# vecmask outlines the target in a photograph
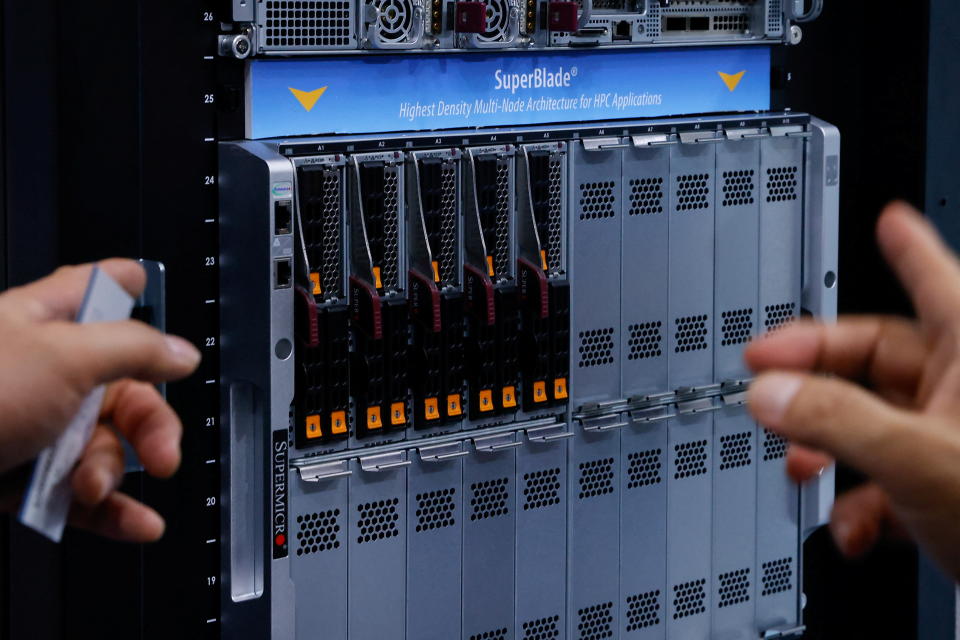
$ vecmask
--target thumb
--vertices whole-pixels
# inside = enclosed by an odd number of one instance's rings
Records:
[[[771,372],[758,377],[749,391],[748,402],[754,417],[766,427],[793,442],[826,453],[876,479],[892,478],[896,483],[896,474],[906,471],[910,462],[904,454],[917,432],[916,424],[922,417],[895,407],[860,387],[844,380],[797,373]]]

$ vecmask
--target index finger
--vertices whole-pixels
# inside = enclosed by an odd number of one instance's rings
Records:
[[[11,289],[0,298],[4,305],[23,313],[27,319],[39,322],[53,320],[74,320],[83,300],[94,266],[98,267],[125,289],[131,296],[136,297],[142,293],[146,283],[146,275],[144,270],[136,261],[127,259],[109,259],[93,264],[60,267],[52,274],[33,283]]]
[[[912,299],[917,315],[925,324],[938,328],[955,320],[960,314],[960,263],[929,222],[918,212],[907,204],[898,202],[888,206],[881,215],[877,228],[877,238],[882,252]]]

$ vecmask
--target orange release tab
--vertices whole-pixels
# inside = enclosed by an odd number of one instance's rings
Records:
[[[460,394],[450,394],[447,398],[447,416],[458,416],[462,415],[462,404]]]
[[[398,426],[406,424],[405,407],[405,403],[401,402],[391,403],[391,424],[394,426]]]
[[[322,433],[320,419],[319,415],[314,414],[306,416],[306,435],[307,439],[316,439],[322,437]]]
[[[481,412],[488,412],[493,410],[494,406],[492,400],[492,390],[481,390],[479,394],[479,408]]]
[[[560,400],[567,399],[568,397],[567,382],[566,378],[557,378],[554,382],[554,395],[555,399]]]
[[[427,420],[435,420],[440,418],[438,398],[432,397],[424,399],[424,415]]]
[[[331,414],[331,432],[336,435],[346,434],[348,429],[345,411],[336,411]]]
[[[381,429],[383,425],[381,417],[381,410],[379,406],[367,407],[367,429],[374,430]]]
[[[547,401],[546,385],[545,381],[535,381],[533,387],[533,396],[534,402],[538,403]]]
[[[517,407],[516,390],[514,386],[507,386],[502,388],[502,406],[506,408],[513,408]]]
[[[316,296],[322,294],[322,290],[320,278],[320,274],[312,272],[310,275],[310,280],[312,283],[312,294]]]

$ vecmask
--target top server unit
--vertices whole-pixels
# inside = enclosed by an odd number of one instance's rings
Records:
[[[230,21],[232,34],[220,36],[220,54],[242,58],[252,55],[282,56],[374,52],[420,51],[425,52],[558,49],[571,48],[798,43],[802,35],[798,24],[816,16],[803,14],[794,0],[363,0],[233,0]]]

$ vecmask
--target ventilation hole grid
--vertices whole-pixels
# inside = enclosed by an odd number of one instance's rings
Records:
[[[662,356],[662,323],[658,321],[640,324],[634,324],[627,327],[630,335],[628,342],[630,350],[628,357],[629,360],[647,359]]]
[[[578,613],[579,619],[578,629],[579,633],[579,640],[600,640],[613,637],[614,633],[613,628],[614,621],[612,611],[613,603],[609,602],[579,609]]]
[[[523,510],[537,509],[559,504],[560,500],[559,493],[561,486],[559,478],[560,468],[554,468],[524,474],[525,487],[523,492],[524,496]]]
[[[718,607],[723,608],[747,602],[750,600],[750,568],[746,568],[719,575],[719,600]]]
[[[340,512],[339,508],[321,512],[298,515],[296,519],[298,526],[297,538],[298,542],[297,555],[311,554],[339,548],[340,544],[338,537],[340,529],[338,522]]]
[[[661,594],[660,590],[656,590],[627,597],[627,622],[626,631],[631,632],[660,624]]]
[[[360,534],[357,539],[358,544],[366,543],[398,536],[399,532],[397,524],[399,517],[397,506],[399,502],[398,498],[384,500],[357,505],[358,518],[357,526]]]
[[[605,458],[579,464],[580,475],[579,480],[580,491],[578,495],[580,499],[590,498],[612,493],[614,489],[613,481],[614,475],[613,468],[614,458]]]
[[[768,461],[780,459],[785,457],[787,449],[787,440],[781,436],[765,429],[764,432],[764,440],[763,444],[764,450],[763,460]]]
[[[488,631],[470,636],[470,640],[506,640],[508,632],[507,627],[499,629]]]
[[[589,220],[615,217],[615,197],[614,193],[615,181],[593,183],[584,183],[580,185],[581,194],[580,205],[581,211],[580,220]]]
[[[472,512],[470,518],[474,521],[501,516],[510,513],[507,505],[509,497],[508,486],[508,478],[490,480],[471,484],[472,497],[471,502]]]
[[[383,194],[383,250],[382,283],[385,289],[393,289],[399,287],[399,197],[398,193],[399,183],[397,170],[384,171]]]
[[[754,178],[755,170],[739,170],[737,171],[729,171],[723,172],[722,176],[724,180],[722,204],[724,207],[750,205],[754,204],[754,191],[755,187]]]
[[[265,19],[265,46],[270,47],[336,47],[349,45],[353,29],[350,7],[350,3],[344,0],[268,0],[266,4]]]
[[[456,282],[458,261],[456,255],[457,240],[456,227],[457,216],[456,205],[457,201],[456,178],[456,170],[453,164],[444,164],[441,173],[442,185],[439,250],[436,257],[439,267],[439,274],[442,282]]]
[[[380,41],[388,43],[399,43],[412,42],[416,37],[414,25],[414,16],[415,10],[411,0],[379,0],[371,3],[377,17],[377,36]]]
[[[580,343],[579,351],[580,357],[578,366],[582,368],[607,365],[614,362],[613,354],[614,344],[613,336],[614,332],[613,328],[584,331],[579,333]]]
[[[707,452],[706,448],[707,444],[707,440],[700,440],[675,445],[675,454],[676,452],[674,478],[678,480],[701,475],[707,473]]]
[[[763,579],[763,587],[761,595],[766,596],[787,591],[792,588],[793,567],[792,569],[793,559],[789,557],[762,563]]]
[[[659,484],[662,480],[661,476],[662,464],[662,449],[653,449],[647,451],[628,454],[628,481],[627,488],[631,489]]]
[[[418,521],[415,532],[423,532],[455,525],[454,511],[456,506],[454,500],[455,488],[416,494],[417,508],[416,514]]]
[[[764,310],[765,314],[764,325],[765,329],[769,332],[779,328],[793,320],[795,316],[795,311],[796,307],[795,303],[784,303],[775,305],[767,305]]]
[[[495,245],[494,252],[495,270],[497,274],[504,275],[509,273],[510,259],[510,219],[511,213],[509,179],[509,166],[506,161],[499,160],[496,167],[496,206],[495,229]]]
[[[630,204],[629,215],[647,215],[663,213],[663,201],[664,197],[663,184],[663,178],[653,178],[633,179],[629,180],[630,191]]]
[[[751,465],[752,442],[752,432],[744,432],[742,433],[725,435],[721,437],[720,465],[720,471],[747,466]]]
[[[522,623],[523,635],[523,640],[559,640],[560,636],[559,624],[560,616],[556,615],[539,619]]]
[[[509,36],[510,9],[507,0],[491,0],[486,3],[486,18],[487,32],[478,35],[478,40],[486,42],[503,42],[508,40]]]
[[[677,201],[677,211],[689,211],[700,210],[709,208],[709,174],[692,174],[677,177],[677,189],[676,193]]]
[[[322,266],[321,275],[324,292],[339,292],[342,287],[340,267],[341,261],[341,230],[340,211],[341,207],[340,188],[340,174],[337,170],[325,173],[322,186],[323,194],[322,257]]]
[[[726,311],[722,313],[722,338],[721,345],[724,346],[743,344],[750,340],[753,328],[753,308]]]
[[[781,0],[769,0],[768,16],[767,21],[767,28],[771,35],[779,35],[782,31],[782,11]]]
[[[675,320],[676,329],[675,338],[675,353],[683,353],[708,349],[707,337],[707,322],[708,316],[704,314],[702,315],[679,318]]]
[[[551,270],[557,270],[560,266],[558,258],[561,254],[563,245],[562,222],[563,218],[562,197],[562,164],[559,158],[551,158],[549,165],[549,201],[548,233],[546,241],[548,256],[552,256]]]
[[[673,619],[675,620],[705,613],[706,609],[705,605],[706,595],[705,586],[706,582],[705,578],[673,586],[674,595],[673,602]]]
[[[768,203],[773,202],[780,202],[797,200],[798,194],[797,188],[798,184],[797,175],[798,171],[798,167],[789,167],[767,168],[767,193],[766,200]]]

